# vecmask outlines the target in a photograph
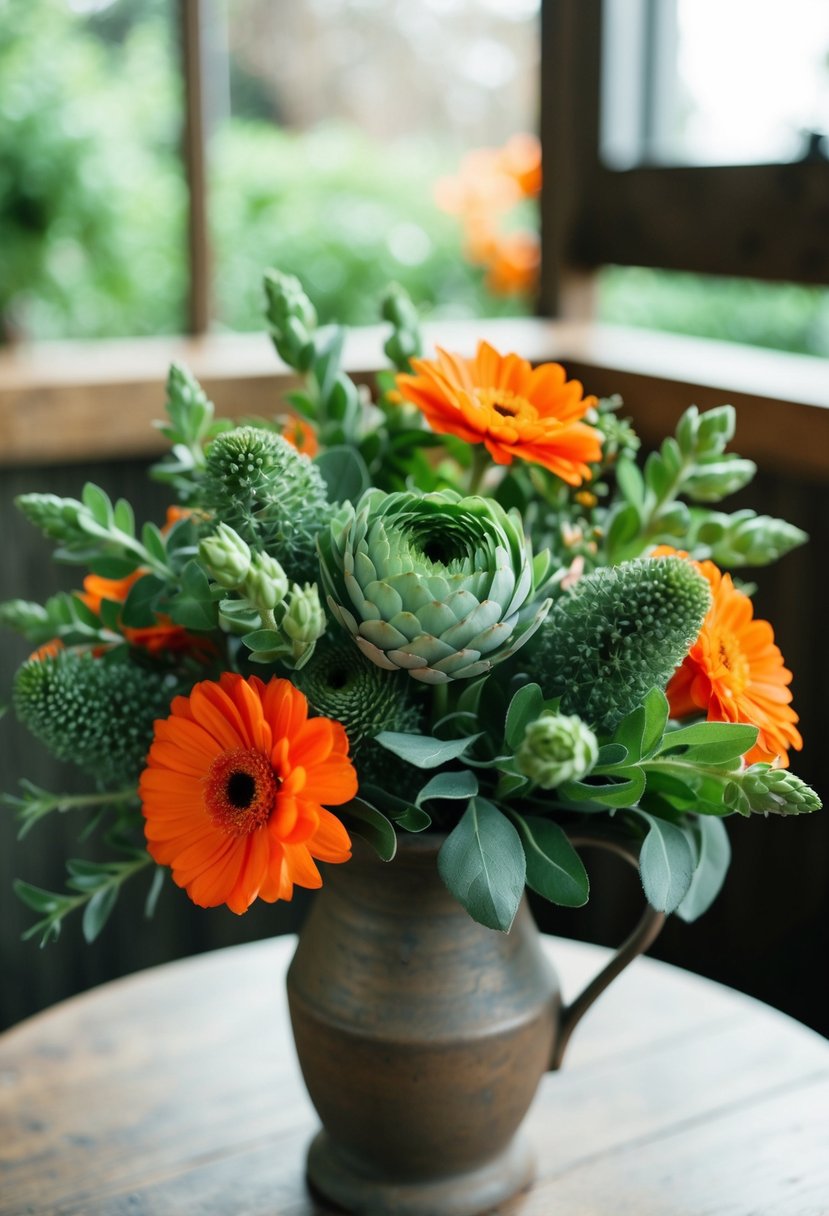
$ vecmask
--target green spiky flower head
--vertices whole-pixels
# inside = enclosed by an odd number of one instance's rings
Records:
[[[275,432],[254,426],[244,426],[219,434],[207,450],[202,506],[230,527],[249,545],[266,550],[278,559],[291,579],[298,582],[313,581],[318,576],[315,543],[317,532],[328,523],[332,513],[323,477],[315,464]]]
[[[547,698],[560,697],[562,711],[578,715],[597,729],[612,730],[618,721],[640,704],[651,687],[663,688],[696,639],[711,602],[709,584],[688,561],[672,556],[640,559],[598,569],[578,581],[572,590],[558,598],[540,632],[532,669]]]
[[[345,729],[355,756],[360,757],[365,742],[373,738],[381,731],[416,732],[420,724],[421,715],[413,696],[414,687],[401,672],[387,673],[364,656],[351,639],[342,633],[318,644],[309,663],[292,677],[317,713],[341,722]]]
[[[390,671],[403,668],[416,680],[433,684],[480,675],[510,655],[532,635],[548,611],[549,601],[538,604],[530,551],[518,512],[507,513],[496,501],[479,497],[463,498],[451,490],[424,495],[367,490],[355,508],[348,506],[320,536],[320,570],[332,613],[371,661]]]
[[[178,691],[172,678],[131,661],[115,662],[67,651],[48,658],[28,660],[18,671],[14,687],[14,703],[19,718],[60,760],[73,762],[109,788],[136,781],[152,741],[154,719],[168,715],[171,697]]]

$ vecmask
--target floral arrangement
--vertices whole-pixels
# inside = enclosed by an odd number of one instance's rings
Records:
[[[706,910],[721,886],[730,857],[724,815],[798,814],[820,806],[814,792],[788,770],[789,751],[801,748],[786,668],[769,623],[755,618],[750,591],[727,571],[771,562],[806,539],[798,528],[752,511],[720,512],[718,500],[749,483],[755,465],[726,450],[736,424],[733,408],[688,409],[659,450],[638,462],[639,441],[617,398],[596,401],[556,363],[535,367],[482,341],[472,359],[445,351],[424,359],[415,308],[398,289],[382,301],[390,369],[378,377],[374,399],[341,370],[342,329],[320,327],[298,280],[272,272],[265,277],[268,326],[279,355],[303,380],[287,402],[292,414],[239,426],[215,418],[212,404],[186,368],[171,367],[163,431],[171,450],[152,471],[176,499],[165,524],[136,526],[131,506],[88,484],[79,500],[34,493],[17,499],[23,515],[57,545],[56,558],[85,569],[81,590],[38,604],[16,599],[0,607],[0,621],[22,632],[36,649],[15,677],[16,714],[57,757],[82,767],[95,786],[88,795],[58,796],[25,781],[12,803],[25,833],[49,813],[84,808],[111,853],[107,861],[69,860],[67,891],[59,894],[19,881],[16,892],[39,916],[29,933],[57,937],[64,916],[81,907],[86,938],[99,933],[126,878],[153,867],[149,907],[167,870],[196,904],[245,911],[254,900],[290,899],[295,886],[320,887],[325,864],[347,864],[355,835],[392,863],[401,833],[440,832],[439,871],[448,888],[478,922],[506,932],[527,886],[551,902],[576,907],[588,898],[588,877],[567,833],[589,830],[634,843],[646,897],[655,907],[691,920]]]

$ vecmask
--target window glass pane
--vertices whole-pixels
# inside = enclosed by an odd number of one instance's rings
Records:
[[[606,35],[604,51],[603,154],[615,168],[644,163],[700,165],[785,162],[816,154],[829,128],[829,3],[825,0],[605,0]]]
[[[0,0],[0,334],[6,337],[99,337],[169,332],[183,329],[186,286],[185,234],[186,195],[180,159],[181,85],[171,0]]]
[[[829,356],[829,290],[788,283],[772,283],[723,278],[638,267],[604,267],[599,275],[599,319],[620,324],[719,339],[825,357]]]
[[[393,279],[403,284],[420,304],[454,315],[527,311],[537,256],[537,224],[530,161],[538,178],[538,147],[530,140],[512,142],[505,158],[492,153],[470,163],[463,158],[475,148],[502,148],[515,134],[536,131],[538,102],[538,0],[295,0],[289,5],[265,0],[215,1],[209,28],[210,217],[214,250],[215,308],[219,321],[232,328],[261,327],[261,272],[269,265],[301,276],[323,320],[375,321],[378,294]],[[484,254],[479,222],[496,231],[503,264],[488,276],[496,289],[512,288],[523,273],[522,290],[499,294],[486,288],[487,268],[469,261]],[[467,215],[471,180],[479,197]]]

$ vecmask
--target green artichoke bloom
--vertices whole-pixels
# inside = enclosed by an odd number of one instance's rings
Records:
[[[603,567],[580,579],[572,590],[557,600],[540,633],[532,668],[546,698],[561,697],[561,711],[577,714],[597,729],[611,731],[624,716],[638,706],[652,687],[663,688],[697,637],[711,602],[708,583],[687,560],[671,556],[633,560],[613,567]]]
[[[14,687],[14,705],[19,719],[39,738],[59,760],[70,761],[96,777],[104,787],[111,788],[137,780],[152,741],[154,719],[168,715],[171,698],[179,691],[174,678],[130,662],[110,662],[84,654],[61,652],[53,657],[28,661],[18,670]]]
[[[538,603],[530,550],[518,512],[506,512],[496,501],[477,497],[463,498],[452,490],[421,495],[405,492],[387,494],[374,489],[366,491],[355,509],[348,504],[319,539],[321,577],[332,613],[371,661],[390,671],[402,668],[419,681],[434,684],[480,675],[516,651],[537,629],[549,609],[550,600]]]
[[[546,710],[533,722],[527,726],[524,737],[515,754],[516,769],[544,789],[554,789],[565,781],[579,780],[589,773],[598,758],[598,742],[594,733],[579,717],[563,715]]]

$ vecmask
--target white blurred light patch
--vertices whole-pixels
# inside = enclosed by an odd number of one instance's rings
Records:
[[[387,246],[393,257],[401,264],[411,266],[422,264],[428,257],[432,250],[432,243],[426,232],[420,226],[410,223],[401,223],[394,226],[388,234],[386,241]]]

